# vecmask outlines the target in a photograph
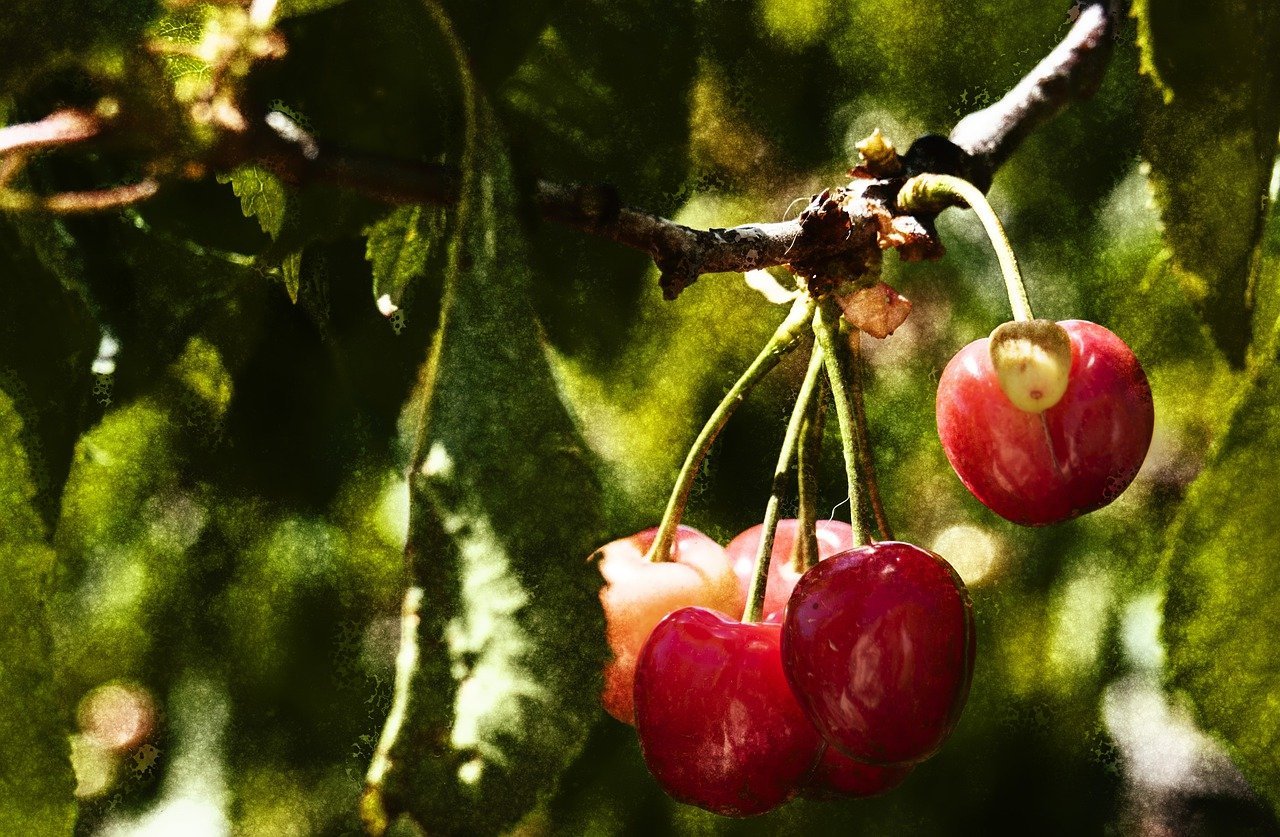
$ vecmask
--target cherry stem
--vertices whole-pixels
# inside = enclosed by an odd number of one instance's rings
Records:
[[[800,432],[801,438],[797,452],[798,514],[798,530],[790,559],[792,568],[801,573],[817,564],[819,557],[816,529],[819,469],[826,410],[826,380],[820,376],[805,413]],[[821,349],[815,345],[813,352],[817,362],[823,362]]]
[[[971,183],[959,177],[937,174],[922,174],[908,180],[903,186],[897,198],[898,206],[907,211],[935,209],[951,200],[958,199],[967,204],[978,216],[996,253],[1003,276],[1014,320],[1026,321],[1034,318],[1014,252],[999,220],[983,192]]]
[[[813,314],[816,303],[807,295],[798,297],[787,316],[749,367],[724,396],[704,425],[686,457],[671,494],[656,536],[647,556],[650,561],[671,561],[676,532],[686,507],[689,495],[700,466],[716,437],[745,397],[766,374],[776,367],[783,357],[798,345]]]
[[[863,361],[861,346],[861,331],[855,328],[849,338],[850,354],[850,364],[852,371],[850,390],[856,428],[856,442],[859,461],[876,527],[880,540],[893,540],[893,535],[880,494],[866,417],[863,393],[864,388]]]
[[[822,350],[826,372],[833,396],[841,439],[841,448],[846,468],[853,546],[866,545],[869,541],[863,523],[864,512],[862,498],[860,471],[856,449],[856,422],[850,389],[845,383],[850,380],[850,347],[840,334],[841,310],[836,301],[828,297],[820,301],[814,321],[814,328],[817,344]]]
[[[815,347],[811,355],[805,377],[786,428],[772,480],[771,493],[766,505],[760,541],[757,552],[754,573],[743,616],[742,622],[758,622],[762,616],[769,570],[779,515],[779,508],[785,489],[786,477],[793,459],[796,455],[806,416],[814,399],[824,364],[821,350]]]

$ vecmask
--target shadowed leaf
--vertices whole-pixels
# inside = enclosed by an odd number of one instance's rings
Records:
[[[1143,101],[1143,154],[1148,160],[1165,227],[1165,237],[1176,258],[1184,287],[1198,304],[1218,344],[1233,364],[1242,365],[1252,335],[1251,318],[1260,262],[1258,249],[1268,207],[1266,198],[1280,130],[1280,64],[1274,59],[1280,46],[1280,6],[1268,0],[1143,0],[1134,9],[1139,18],[1143,70],[1149,81]]]
[[[366,258],[371,264],[373,276],[373,296],[385,316],[400,307],[414,282],[423,278],[428,268],[428,260],[443,243],[446,232],[446,215],[443,209],[432,207],[409,205],[397,208],[367,229]]]

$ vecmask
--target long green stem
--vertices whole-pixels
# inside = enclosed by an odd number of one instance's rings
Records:
[[[648,555],[650,561],[671,561],[676,532],[684,512],[693,483],[701,463],[718,434],[753,387],[780,362],[781,358],[798,344],[814,311],[815,303],[809,296],[802,296],[796,300],[787,316],[752,363],[726,394],[706,422],[686,457],[673,489],[660,524],[658,533]]]
[[[791,567],[798,572],[803,572],[815,565],[819,559],[819,554],[816,529],[819,471],[826,410],[826,386],[824,377],[819,376],[801,426],[801,437],[797,454],[798,509],[798,530],[790,559]],[[813,352],[816,360],[823,363],[821,349],[815,345]]]
[[[905,183],[898,197],[898,205],[907,211],[930,208],[946,198],[960,198],[972,208],[984,226],[998,259],[1005,283],[1014,319],[1018,321],[1030,320],[1034,318],[1015,255],[999,220],[982,191],[964,179],[950,175],[924,174],[912,178]]]
[[[827,377],[831,387],[841,439],[841,449],[845,463],[854,546],[864,545],[869,541],[863,523],[863,510],[861,485],[856,449],[856,421],[852,404],[852,394],[847,384],[850,379],[849,347],[840,334],[841,309],[833,299],[825,298],[819,304],[814,322],[814,328],[818,346],[822,349]]]
[[[860,330],[854,329],[849,339],[852,373],[850,386],[857,436],[857,450],[871,509],[880,540],[893,540],[893,533],[883,506],[878,484],[867,422],[863,395],[864,381]]]
[[[762,615],[769,570],[778,521],[779,509],[791,461],[795,457],[804,422],[817,389],[824,363],[821,351],[815,347],[810,359],[806,375],[786,429],[773,476],[770,496],[767,502],[760,541],[757,552],[754,573],[742,622],[758,622]]]

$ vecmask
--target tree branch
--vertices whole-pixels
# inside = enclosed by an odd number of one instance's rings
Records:
[[[94,138],[103,130],[104,121],[94,113],[68,108],[55,111],[39,121],[0,127],[0,154],[32,152],[61,145],[75,144]]]
[[[857,223],[836,229],[819,229],[802,217],[791,221],[749,224],[731,228],[694,229],[646,212],[621,206],[614,191],[607,187],[568,187],[539,181],[535,202],[543,218],[649,253],[659,268],[664,296],[671,300],[704,273],[743,272],[761,267],[788,264],[799,259],[834,258],[851,249],[864,249],[874,242],[875,222],[869,213]]]
[[[729,229],[698,230],[625,205],[609,186],[567,186],[538,181],[532,201],[542,218],[648,253],[659,267],[664,295],[671,300],[704,273],[739,272],[785,264],[810,281],[825,271],[848,277],[873,264],[881,248],[899,247],[904,258],[936,257],[942,252],[930,224],[900,214],[891,197],[904,177],[927,171],[965,175],[985,190],[993,173],[1031,132],[1058,114],[1073,101],[1087,98],[1097,89],[1109,61],[1117,15],[1111,3],[1100,0],[1086,7],[1061,43],[997,103],[969,115],[954,127],[949,142],[941,137],[922,137],[907,154],[901,177],[861,170],[862,176],[846,186],[814,197],[808,211],[793,221],[749,224]],[[257,132],[254,138],[262,161],[289,182],[322,181],[344,186],[390,202],[452,203],[457,200],[458,175],[451,167],[370,159],[324,150],[295,126],[273,125],[273,132]]]
[[[1120,10],[1116,3],[1096,2],[1083,10],[1062,42],[1001,99],[989,106],[964,117],[951,131],[950,140],[971,157],[972,179],[985,189],[995,171],[1034,130],[1057,115],[1072,102],[1090,98],[1100,85],[1110,58]]]
[[[835,282],[862,277],[877,264],[881,249],[898,248],[904,259],[933,258],[942,253],[928,217],[905,216],[893,200],[904,178],[924,172],[962,175],[985,190],[993,173],[1029,134],[1073,102],[1095,93],[1108,64],[1118,15],[1105,0],[1098,0],[1084,9],[1064,40],[1001,100],[960,120],[948,139],[931,135],[918,139],[900,162],[891,150],[855,171],[852,183],[814,196],[807,210],[793,221],[748,224],[730,229],[697,230],[623,204],[614,189],[606,186],[566,186],[538,181],[531,201],[542,218],[648,253],[659,267],[664,295],[670,300],[705,273],[744,271],[786,264],[804,280]],[[281,113],[274,113],[231,136],[210,163],[227,169],[247,163],[263,165],[289,184],[329,183],[390,203],[452,204],[459,199],[460,177],[451,166],[368,157],[325,148]],[[37,149],[94,138],[103,132],[102,120],[90,113],[63,110],[35,123],[0,128],[0,155],[10,151],[9,163]],[[0,208],[91,211],[145,199],[156,191],[151,180],[133,187],[47,198],[9,195]]]

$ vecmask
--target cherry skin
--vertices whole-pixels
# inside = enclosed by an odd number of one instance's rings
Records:
[[[722,546],[694,528],[682,526],[678,530],[672,561],[654,562],[645,559],[657,533],[656,527],[610,543],[593,555],[606,583],[599,594],[606,618],[606,637],[613,657],[605,668],[602,701],[605,709],[621,722],[632,723],[633,684],[636,661],[642,646],[655,625],[667,614],[682,607],[697,605],[732,612],[741,612],[744,605],[736,578]]]
[[[845,798],[865,798],[882,795],[899,786],[912,771],[914,766],[876,766],[858,762],[843,755],[824,741],[822,745],[822,754],[812,773],[805,781],[801,789],[801,795],[807,798],[824,801]]]
[[[763,611],[764,621],[780,623],[783,611],[794,587],[803,573],[791,565],[791,558],[795,541],[799,534],[799,521],[795,519],[783,519],[778,522],[771,558]],[[736,536],[724,550],[739,580],[744,608],[754,575],[756,556],[763,530],[763,525],[756,525]],[[819,559],[824,559],[853,545],[851,525],[840,521],[818,520],[816,525]]]
[[[968,592],[959,576],[941,557],[908,543],[888,541],[849,550],[820,562],[800,579],[786,607],[780,648],[788,680],[811,721],[830,745],[859,762],[882,766],[911,765],[936,753],[958,721],[969,691],[975,652],[974,618]]]
[[[1109,504],[1130,484],[1140,468],[1153,436],[1154,410],[1150,387],[1138,360],[1123,341],[1104,327],[1087,321],[1069,320],[1059,322],[1071,339],[1071,364],[1067,389],[1058,404],[1039,414],[1018,410],[1001,390],[985,338],[970,343],[950,361],[939,381],[936,410],[938,433],[947,457],[962,482],[978,500],[1004,518],[1023,525],[1044,525],[1067,520]]]
[[[744,623],[704,608],[685,608],[669,615],[655,628],[641,652],[635,679],[635,721],[644,760],[661,787],[673,798],[727,816],[749,816],[767,812],[793,797],[818,760],[821,740],[798,703],[784,674],[779,650],[780,624]]]

